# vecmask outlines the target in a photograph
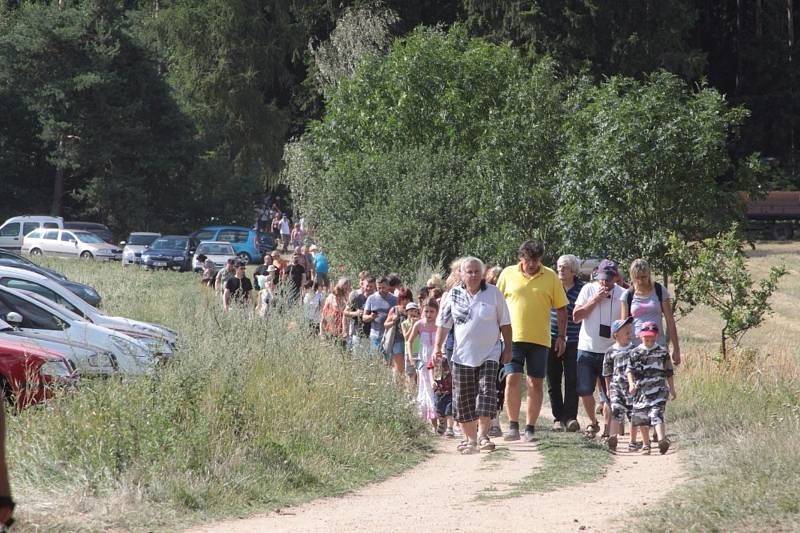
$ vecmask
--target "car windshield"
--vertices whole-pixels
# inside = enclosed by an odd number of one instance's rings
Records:
[[[154,241],[150,249],[157,250],[181,250],[185,249],[187,245],[188,239],[184,238],[161,238]]]
[[[231,256],[235,255],[233,249],[230,245],[220,244],[202,244],[198,247],[197,254],[216,255],[227,255]]]
[[[75,236],[82,242],[87,243],[99,244],[105,242],[101,238],[94,234],[90,233],[83,233],[75,232]]]
[[[154,240],[159,237],[156,235],[143,235],[131,234],[128,239],[127,244],[131,245],[146,246],[152,244]]]

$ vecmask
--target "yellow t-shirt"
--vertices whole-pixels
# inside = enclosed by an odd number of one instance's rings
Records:
[[[542,265],[538,273],[531,277],[523,272],[521,264],[516,264],[505,268],[498,279],[497,286],[505,298],[511,315],[512,327],[512,338],[514,342],[528,342],[550,347],[551,343],[550,309],[558,309],[567,305],[568,301],[560,281],[555,271]]]

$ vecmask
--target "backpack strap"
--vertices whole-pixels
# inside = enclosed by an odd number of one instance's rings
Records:
[[[657,282],[655,282],[655,291],[660,304],[663,300],[662,293],[663,295],[663,288],[661,284]]]
[[[628,311],[628,316],[631,316],[631,311],[634,294],[634,289],[632,287],[626,290],[626,300]],[[663,300],[663,287],[659,282],[654,282],[654,286],[655,292],[660,304]]]

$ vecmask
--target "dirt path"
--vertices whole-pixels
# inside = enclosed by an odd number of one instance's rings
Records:
[[[535,445],[518,442],[507,444],[498,439],[498,449],[508,448],[507,456],[499,454],[497,460],[487,459],[487,454],[460,456],[453,451],[455,442],[443,441],[433,458],[406,473],[341,497],[321,499],[290,509],[193,529],[191,533],[298,532],[363,531],[378,532],[426,530],[431,528],[433,518],[444,520],[435,529],[446,531],[472,532],[528,530],[557,531],[601,530],[622,530],[625,526],[617,519],[632,509],[654,504],[660,492],[652,489],[655,479],[659,486],[667,487],[680,482],[683,474],[678,458],[680,452],[672,448],[667,455],[642,456],[620,452],[602,480],[546,493],[537,493],[489,501],[475,501],[476,495],[488,487],[502,491],[504,486],[519,481],[542,461]],[[621,441],[619,449],[627,448],[627,441]]]

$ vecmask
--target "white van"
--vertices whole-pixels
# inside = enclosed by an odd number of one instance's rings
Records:
[[[64,222],[62,217],[28,215],[9,218],[0,227],[0,249],[6,249],[16,251],[20,251],[24,236],[33,231],[40,228],[51,228],[58,229],[63,228]]]

